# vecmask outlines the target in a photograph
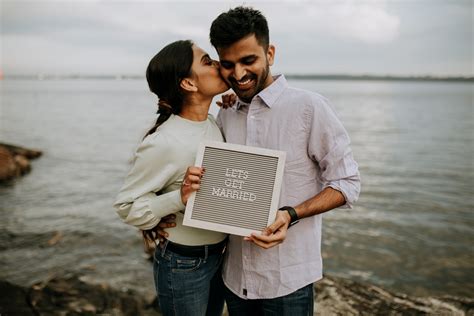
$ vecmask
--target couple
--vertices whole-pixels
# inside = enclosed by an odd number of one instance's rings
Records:
[[[209,39],[219,55],[220,65],[201,49],[190,41],[177,41],[165,47],[150,61],[146,74],[150,90],[159,97],[159,116],[155,126],[150,130],[137,150],[133,167],[128,175],[115,203],[119,215],[125,222],[141,229],[146,237],[155,240],[166,235],[166,239],[155,251],[153,268],[160,307],[164,315],[221,315],[225,298],[230,315],[313,315],[313,282],[322,278],[321,238],[322,213],[341,206],[350,207],[357,200],[360,189],[358,166],[353,158],[347,133],[325,98],[315,93],[289,87],[283,75],[273,77],[270,70],[276,50],[269,42],[269,33],[266,19],[259,11],[246,7],[238,7],[221,14],[212,22]],[[192,166],[200,140],[224,141],[233,143],[286,151],[287,157],[280,199],[280,209],[274,222],[260,234],[245,237],[235,236],[183,226],[183,211],[189,195],[199,188],[199,181],[205,170]],[[229,109],[221,109],[216,120],[208,112],[213,97],[227,90],[230,85],[239,100]],[[174,213],[174,225],[161,218]]]

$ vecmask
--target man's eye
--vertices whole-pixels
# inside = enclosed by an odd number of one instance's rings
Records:
[[[233,65],[229,63],[221,62],[221,64],[220,64],[223,68],[227,69],[231,69],[233,66]]]
[[[250,59],[246,59],[241,62],[246,65],[250,65],[254,63],[255,62],[255,58],[248,58]]]

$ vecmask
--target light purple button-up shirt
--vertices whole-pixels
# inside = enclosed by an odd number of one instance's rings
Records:
[[[233,107],[219,112],[217,121],[228,143],[234,143],[285,151],[287,154],[279,205],[295,206],[311,198],[327,187],[331,187],[341,192],[347,201],[345,207],[350,207],[357,200],[360,189],[360,179],[357,164],[353,158],[348,135],[333,109],[321,95],[312,92],[290,87],[283,75],[279,75],[271,85],[262,91],[248,105],[240,101]],[[224,282],[230,290],[240,297],[250,299],[273,298],[290,294],[298,289],[322,278],[321,235],[322,215],[316,215],[303,219],[288,230],[286,240],[278,246],[265,250],[232,234],[230,238],[223,273]]]

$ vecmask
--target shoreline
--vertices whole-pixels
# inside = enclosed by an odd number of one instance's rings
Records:
[[[104,282],[99,283],[94,281],[84,272],[65,272],[25,287],[0,280],[0,314],[4,315],[15,314],[27,315],[50,314],[67,314],[71,313],[88,314],[123,315],[161,315],[156,297],[154,293],[149,292],[144,295],[133,289],[117,289]],[[315,284],[315,315],[363,315],[367,314],[390,315],[431,315],[472,315],[474,311],[474,298],[468,298],[447,296],[439,297],[410,297],[404,294],[388,291],[376,286],[330,276],[325,276]],[[227,315],[225,310],[223,315]]]

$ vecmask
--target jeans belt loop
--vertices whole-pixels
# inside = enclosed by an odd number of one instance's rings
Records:
[[[210,246],[206,245],[205,244],[204,251],[205,249],[205,253],[204,262],[205,260],[205,263],[208,258],[208,247]]]
[[[163,257],[164,255],[169,242],[170,241],[166,239],[164,243],[162,248],[161,249],[161,256]]]

